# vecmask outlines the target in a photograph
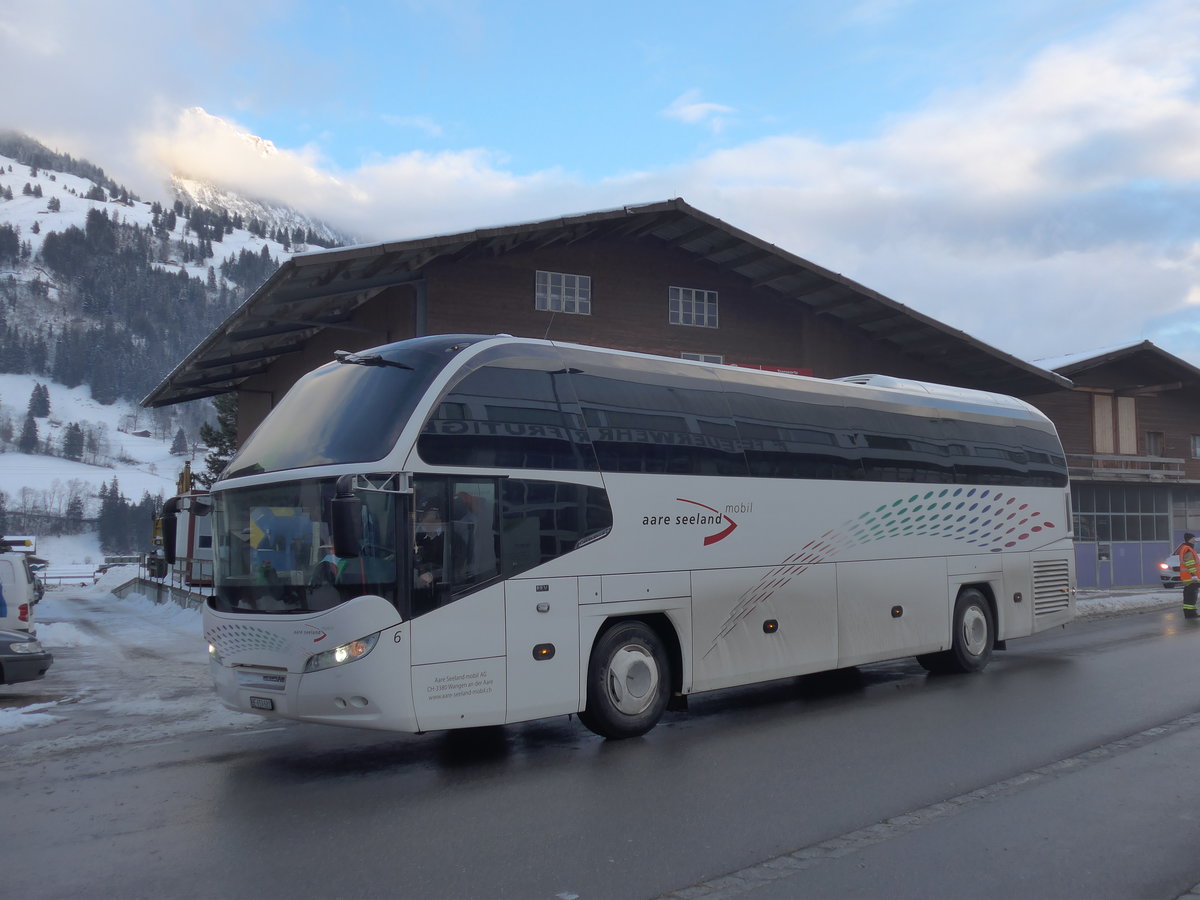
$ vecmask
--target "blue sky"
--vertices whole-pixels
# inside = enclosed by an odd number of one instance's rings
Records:
[[[405,0],[337,3],[300,0],[4,0],[0,19],[0,126],[20,129],[67,153],[88,158],[146,197],[162,196],[165,172],[181,172],[318,215],[365,241],[393,240],[682,197],[694,206],[1018,356],[1033,360],[1149,339],[1200,366],[1200,3],[1195,0],[905,0],[563,4],[531,0]]]
[[[939,92],[1010,77],[1039,49],[1102,23],[1131,3],[1112,1],[963,3],[959,0],[869,0],[862,2],[621,2],[574,4],[529,0],[503,3],[302,2],[261,11],[239,43],[255,49],[230,62],[221,94],[199,105],[287,148],[314,144],[334,168],[350,170],[369,160],[418,149],[434,152],[486,146],[519,173],[559,168],[589,180],[660,167],[778,133],[801,134],[830,144],[872,137],[886,121],[918,108]]]

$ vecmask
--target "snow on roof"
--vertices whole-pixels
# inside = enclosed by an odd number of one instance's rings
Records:
[[[1120,352],[1134,349],[1142,346],[1155,347],[1149,340],[1138,340],[1100,349],[1096,349],[1055,357],[1034,360],[1034,364],[1042,368],[1055,371],[1083,362]]]

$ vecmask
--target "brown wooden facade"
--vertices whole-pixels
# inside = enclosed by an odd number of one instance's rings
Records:
[[[1072,482],[1078,582],[1081,587],[1159,583],[1159,563],[1177,547],[1185,530],[1200,534],[1200,370],[1146,341],[1049,365],[1073,381],[1074,388],[1027,398],[1054,421],[1066,451]]]

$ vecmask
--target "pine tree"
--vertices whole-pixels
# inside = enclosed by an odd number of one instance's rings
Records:
[[[100,510],[97,523],[98,536],[102,549],[108,552],[115,552],[120,549],[124,509],[127,504],[121,494],[118,480],[115,475],[110,485],[102,486],[100,494]]]
[[[76,461],[82,461],[84,448],[84,436],[83,431],[79,424],[73,422],[65,429],[62,444],[62,454],[64,458]]]
[[[225,393],[214,398],[213,403],[217,417],[217,423],[215,427],[206,422],[200,427],[199,434],[201,441],[210,449],[205,458],[205,471],[195,474],[195,480],[204,487],[210,487],[217,479],[237,449],[237,420],[238,408],[237,395],[233,393]]]
[[[83,497],[78,494],[73,494],[68,501],[65,514],[65,530],[67,534],[78,534],[83,531],[84,509]]]
[[[28,412],[36,418],[44,418],[50,415],[50,405],[48,389],[46,386],[40,383],[35,383],[28,404]]]
[[[176,433],[169,452],[173,455],[186,455],[188,448],[188,442],[184,430],[181,426]]]
[[[36,453],[39,445],[39,438],[37,426],[33,413],[29,412],[26,417],[18,443],[18,450],[23,453],[30,454]]]

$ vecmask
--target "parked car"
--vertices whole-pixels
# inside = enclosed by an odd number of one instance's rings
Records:
[[[36,638],[27,632],[0,630],[0,684],[12,684],[40,679],[45,675],[53,661],[53,656],[47,652]]]
[[[43,586],[33,572],[28,554],[20,552],[9,552],[9,545],[0,541],[0,628],[27,631],[32,631],[34,622],[34,608],[43,595]]]
[[[1181,585],[1179,570],[1179,559],[1178,555],[1171,555],[1158,564],[1159,572],[1163,587],[1167,589],[1178,587]]]

